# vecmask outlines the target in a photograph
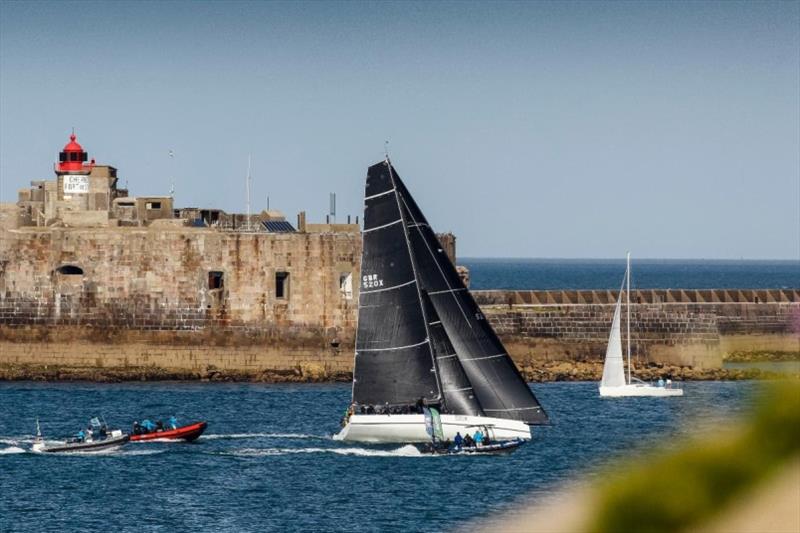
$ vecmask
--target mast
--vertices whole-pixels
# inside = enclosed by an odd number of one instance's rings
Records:
[[[247,216],[245,228],[249,231],[250,229],[250,217],[251,213],[250,204],[250,192],[251,170],[251,157],[252,156],[248,155],[248,163],[246,181],[246,214]]]
[[[630,252],[627,252],[626,265],[626,290],[627,328],[627,356],[628,384],[631,384],[631,355],[630,332]]]

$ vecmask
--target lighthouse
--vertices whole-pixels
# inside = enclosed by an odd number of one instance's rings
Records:
[[[88,165],[84,165],[88,158],[87,154],[76,140],[76,136],[74,132],[70,136],[70,142],[64,146],[63,150],[59,153],[59,162],[57,166],[56,174],[60,174],[76,172],[85,173],[91,171],[92,164]]]
[[[59,161],[56,166],[55,171],[60,187],[60,200],[69,200],[72,195],[81,195],[90,193],[90,175],[94,166],[94,161],[87,165],[88,156],[81,145],[77,142],[74,131],[70,136],[70,140],[59,154]],[[83,201],[79,204],[85,204],[88,202]]]

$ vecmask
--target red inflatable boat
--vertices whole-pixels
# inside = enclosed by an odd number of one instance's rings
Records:
[[[173,429],[158,430],[147,433],[134,434],[130,435],[130,441],[142,441],[158,439],[166,439],[177,440],[194,441],[203,433],[207,426],[207,422],[203,421]]]

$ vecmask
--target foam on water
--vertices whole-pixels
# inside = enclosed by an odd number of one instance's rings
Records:
[[[176,438],[173,439],[169,438],[157,438],[153,439],[134,441],[129,441],[133,444],[161,443],[181,443],[186,442],[182,439]]]
[[[25,452],[27,451],[22,448],[15,446],[12,446],[0,449],[0,455],[27,453]]]
[[[153,450],[132,450],[121,447],[91,451],[87,450],[83,451],[48,452],[48,453],[31,450],[34,453],[50,456],[66,456],[89,457],[107,457],[130,456],[138,456],[155,455],[165,453],[165,449]]]
[[[330,438],[328,436],[294,433],[234,433],[232,434],[215,434],[203,435],[197,440],[239,439],[262,438],[275,438],[298,439],[317,439],[326,440]]]
[[[346,455],[370,457],[420,457],[424,456],[414,445],[405,445],[401,447],[393,450],[386,450],[363,448],[322,448],[318,447],[300,448],[246,448],[229,452],[222,452],[226,455],[230,455],[248,457],[273,456],[295,454],[320,453],[329,453],[341,455]]]
[[[34,440],[34,436],[30,435],[23,435],[19,436],[6,436],[0,437],[0,444],[16,445],[23,443],[32,443]]]

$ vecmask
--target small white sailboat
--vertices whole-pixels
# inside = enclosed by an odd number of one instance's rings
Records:
[[[673,387],[669,380],[665,386],[649,384],[631,376],[630,317],[630,252],[627,256],[625,277],[617,300],[605,358],[603,374],[599,389],[600,397],[614,397],[647,396],[653,397],[682,396],[684,391],[680,388]],[[626,296],[627,328],[627,377],[625,372],[623,360],[620,322],[623,291]]]

